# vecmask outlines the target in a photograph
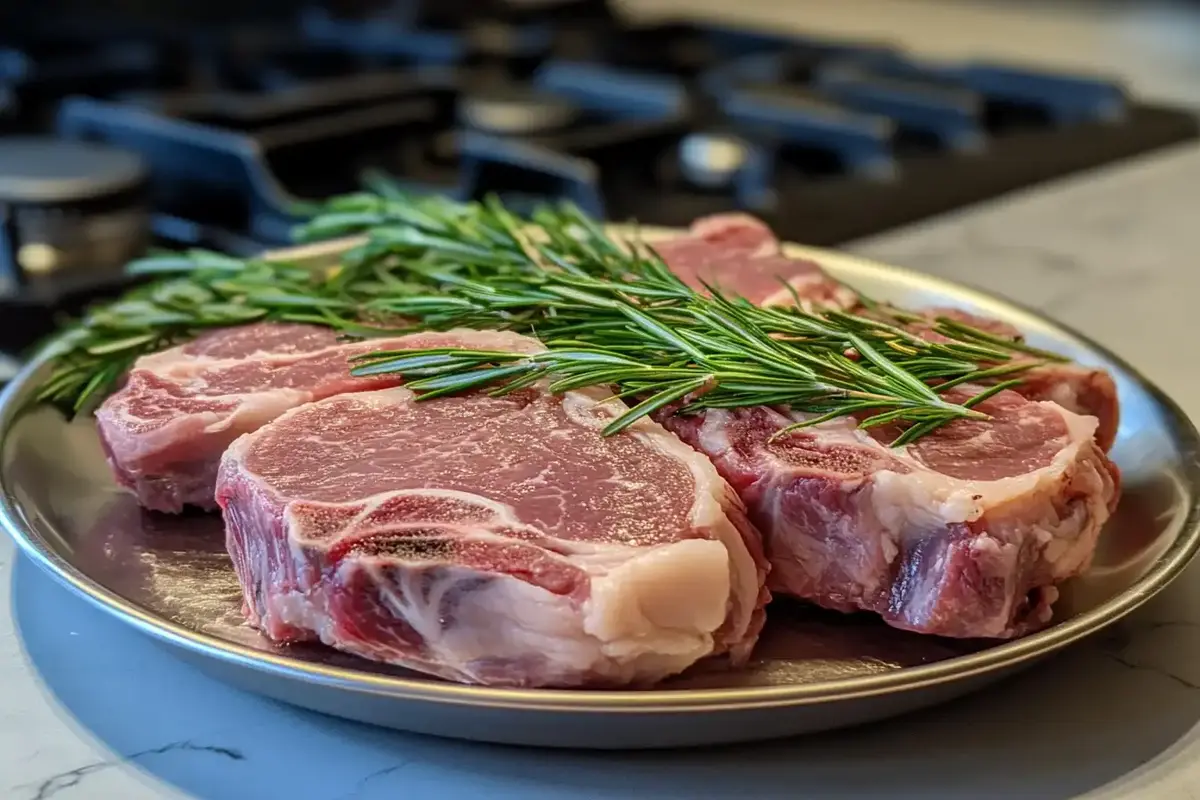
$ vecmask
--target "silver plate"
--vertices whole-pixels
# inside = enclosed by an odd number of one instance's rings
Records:
[[[25,553],[59,580],[112,615],[140,629],[203,669],[240,687],[320,712],[406,730],[469,739],[529,745],[610,748],[676,747],[753,740],[836,728],[890,716],[958,696],[1033,663],[1123,617],[1168,585],[1194,556],[1200,543],[1200,437],[1179,408],[1117,357],[1072,331],[1015,305],[939,279],[826,251],[793,246],[792,254],[818,260],[832,275],[875,297],[913,308],[937,304],[973,310],[1010,322],[1027,333],[1031,342],[1111,370],[1119,385],[1123,419],[1113,455],[1123,472],[1124,500],[1106,529],[1092,570],[1066,586],[1053,627],[1009,644],[946,641],[892,630],[872,618],[825,613],[777,600],[751,668],[735,673],[699,669],[646,691],[506,690],[456,685],[311,646],[276,648],[243,624],[240,613],[240,593],[224,547],[220,520],[213,516],[164,517],[143,512],[111,480],[90,419],[69,423],[47,407],[21,412],[46,367],[30,364],[0,399],[0,519]],[[291,252],[318,266],[346,245],[335,244]]]

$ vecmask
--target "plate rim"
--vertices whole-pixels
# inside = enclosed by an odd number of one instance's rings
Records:
[[[1017,314],[1063,334],[1120,368],[1156,403],[1184,456],[1184,489],[1191,495],[1178,537],[1135,584],[1096,607],[1036,633],[981,650],[932,663],[873,674],[801,684],[729,688],[618,690],[500,688],[459,684],[424,676],[408,677],[368,673],[349,667],[323,665],[257,649],[188,628],[140,607],[92,579],[64,559],[25,523],[9,488],[0,479],[0,523],[27,557],[59,582],[101,610],[164,643],[198,655],[296,681],[397,700],[498,709],[584,713],[711,712],[817,705],[922,689],[1013,669],[1058,651],[1110,625],[1137,609],[1173,582],[1200,552],[1200,449],[1200,431],[1178,404],[1124,359],[1078,331],[1016,301],[959,282],[843,252],[788,243],[783,246],[788,255],[847,270],[896,272],[915,282],[979,305]],[[27,385],[46,364],[44,355],[30,361],[0,394],[0,446],[23,411]],[[302,260],[338,253],[357,239],[342,239],[270,252],[268,257]],[[639,231],[645,238],[660,238],[678,232],[648,225]]]

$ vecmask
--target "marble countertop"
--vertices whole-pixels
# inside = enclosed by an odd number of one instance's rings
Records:
[[[8,537],[0,537],[0,796],[14,800],[174,798],[332,800],[383,798],[699,798],[719,797],[942,800],[952,798],[1140,798],[1200,800],[1200,564],[1117,629],[1000,685],[957,702],[896,720],[830,735],[693,753],[563,753],[484,746],[394,733],[307,713],[236,691],[203,675],[75,597],[16,554]],[[1042,309],[1085,332],[1137,365],[1193,416],[1200,419],[1200,363],[1193,357],[1200,272],[1191,264],[1200,248],[1195,202],[1200,181],[1200,146],[1189,146],[1014,196],[853,246],[857,253],[970,283]]]

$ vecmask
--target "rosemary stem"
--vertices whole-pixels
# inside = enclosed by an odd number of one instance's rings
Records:
[[[1057,356],[941,316],[932,320],[866,301],[863,315],[811,306],[761,308],[709,286],[697,292],[675,276],[653,248],[636,238],[620,242],[570,204],[536,209],[529,220],[521,219],[494,199],[466,204],[435,197],[408,198],[376,175],[370,191],[331,199],[297,234],[303,241],[362,233],[365,241],[344,254],[337,269],[317,273],[298,265],[194,251],[144,259],[130,265],[130,272],[153,280],[87,315],[55,338],[47,355],[55,365],[38,397],[78,410],[111,390],[136,357],[187,340],[204,330],[259,321],[297,321],[327,326],[354,337],[457,328],[507,329],[539,337],[547,350],[533,355],[449,348],[407,351],[380,351],[355,359],[351,370],[358,375],[397,374],[423,398],[483,389],[501,395],[545,381],[553,392],[603,385],[634,404],[605,430],[610,436],[648,414],[761,405],[788,406],[812,422],[856,414],[866,427],[892,422],[904,427],[903,444],[955,419],[989,419],[974,405],[1020,380],[1023,371]],[[960,404],[949,399],[946,389],[971,384],[987,387]],[[933,342],[906,327],[919,324],[939,334]]]

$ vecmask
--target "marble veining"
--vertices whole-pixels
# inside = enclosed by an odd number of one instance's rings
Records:
[[[1147,656],[1137,653],[1135,645],[1143,641],[1154,631],[1171,631],[1182,628],[1196,629],[1200,624],[1190,620],[1174,620],[1157,622],[1141,622],[1131,629],[1119,628],[1114,632],[1099,638],[1097,642],[1097,652],[1128,669],[1153,673],[1173,682],[1180,687],[1191,690],[1200,689],[1200,682],[1175,671],[1171,663],[1160,663],[1150,660],[1144,660]]]
[[[130,754],[121,758],[96,762],[61,772],[43,780],[36,788],[30,796],[33,800],[47,800],[67,790],[80,786],[84,783],[86,778],[94,773],[126,763],[136,762],[143,759],[172,752],[207,753],[236,761],[246,760],[244,754],[237,749],[210,745],[203,745],[188,741],[181,741]],[[80,790],[86,794],[87,788]]]
[[[343,796],[340,800],[360,800],[375,785],[417,763],[415,760],[405,760],[396,764],[371,772],[358,781],[351,792]]]

